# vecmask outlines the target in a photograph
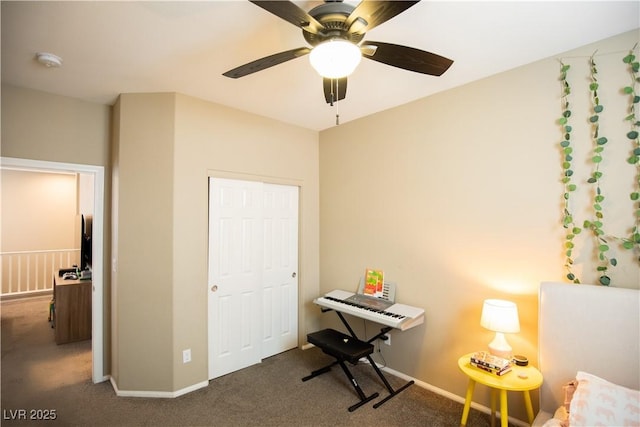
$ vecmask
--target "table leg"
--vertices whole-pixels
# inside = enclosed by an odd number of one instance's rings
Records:
[[[532,424],[534,419],[533,409],[530,394],[528,390],[524,390],[524,400],[528,418],[529,424]]]
[[[496,405],[498,390],[493,388],[492,387],[490,391],[490,395],[491,421],[491,427],[495,427],[496,413]]]
[[[507,394],[507,390],[501,389],[500,392],[500,396],[501,418],[501,427],[508,427],[508,413]]]
[[[469,415],[470,407],[475,386],[475,381],[469,378],[469,381],[466,394],[465,403],[462,416],[461,422],[461,426],[465,426]]]

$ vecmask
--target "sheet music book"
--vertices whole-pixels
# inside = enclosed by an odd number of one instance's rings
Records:
[[[382,291],[379,295],[367,295],[365,292],[365,277],[360,278],[359,286],[357,292],[358,294],[367,296],[371,298],[376,298],[388,301],[393,302],[395,301],[396,283],[392,282],[383,282]]]
[[[364,283],[364,288],[362,293],[366,295],[380,298],[383,294],[384,274],[382,270],[374,269],[367,268],[365,272]]]

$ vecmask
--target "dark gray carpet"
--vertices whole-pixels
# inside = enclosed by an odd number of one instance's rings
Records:
[[[40,297],[17,301],[6,301],[1,304],[1,331],[2,335],[1,386],[2,425],[86,425],[123,426],[127,425],[216,426],[458,426],[463,405],[413,385],[375,410],[370,402],[351,413],[346,409],[359,399],[340,367],[336,366],[329,372],[305,382],[300,380],[312,371],[329,363],[333,360],[316,348],[305,350],[294,349],[267,359],[260,364],[211,381],[207,387],[174,399],[132,398],[116,396],[109,382],[93,384],[91,380],[91,356],[90,341],[60,345],[55,344],[52,330],[47,322],[48,298]],[[359,364],[351,370],[367,395],[378,390],[380,396],[375,402],[387,395],[386,389],[371,367],[366,364]],[[489,416],[472,409],[467,426],[484,427],[490,425]],[[48,410],[55,410],[55,421],[23,420],[21,410],[26,410],[26,417],[46,415]],[[405,382],[388,374],[389,382],[396,388]]]

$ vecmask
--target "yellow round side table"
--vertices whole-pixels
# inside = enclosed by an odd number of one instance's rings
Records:
[[[513,364],[512,371],[500,376],[494,374],[475,367],[470,364],[470,358],[473,353],[469,353],[459,358],[458,365],[461,370],[469,379],[461,422],[461,426],[465,426],[468,418],[471,403],[476,383],[482,384],[491,388],[491,420],[492,426],[494,425],[496,405],[496,396],[499,392],[501,427],[508,427],[508,414],[507,391],[522,391],[524,395],[525,406],[530,425],[533,421],[534,417],[530,394],[528,391],[539,388],[543,381],[543,377],[540,371],[534,367],[530,365],[524,367]]]

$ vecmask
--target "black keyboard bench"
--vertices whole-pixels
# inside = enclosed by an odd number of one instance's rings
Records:
[[[339,359],[355,364],[362,358],[374,352],[374,346],[371,344],[332,329],[325,329],[320,331],[313,333],[307,335],[308,341],[322,349],[326,353]]]
[[[360,401],[348,408],[350,412],[355,410],[364,404],[374,399],[380,395],[377,392],[367,397],[344,362],[348,362],[354,365],[362,358],[366,357],[372,363],[370,356],[374,349],[373,345],[353,337],[332,329],[325,329],[307,335],[308,342],[315,345],[325,353],[336,358],[335,362],[327,366],[312,372],[309,376],[304,377],[301,381],[306,381],[330,370],[335,364],[339,364],[358,394]]]
[[[347,409],[351,412],[380,395],[377,392],[367,397],[345,364],[345,360],[355,365],[362,357],[366,358],[389,392],[387,396],[374,404],[373,408],[377,408],[413,384],[412,379],[397,389],[393,388],[371,357],[375,347],[370,343],[378,339],[387,339],[383,336],[393,328],[389,327],[382,328],[381,332],[366,342],[358,339],[341,312],[336,312],[351,335],[347,335],[332,329],[326,329],[306,335],[308,342],[318,347],[325,353],[334,357],[336,361],[325,367],[312,372],[309,376],[303,378],[302,381],[306,381],[330,370],[334,365],[339,364],[360,397],[360,401]]]

